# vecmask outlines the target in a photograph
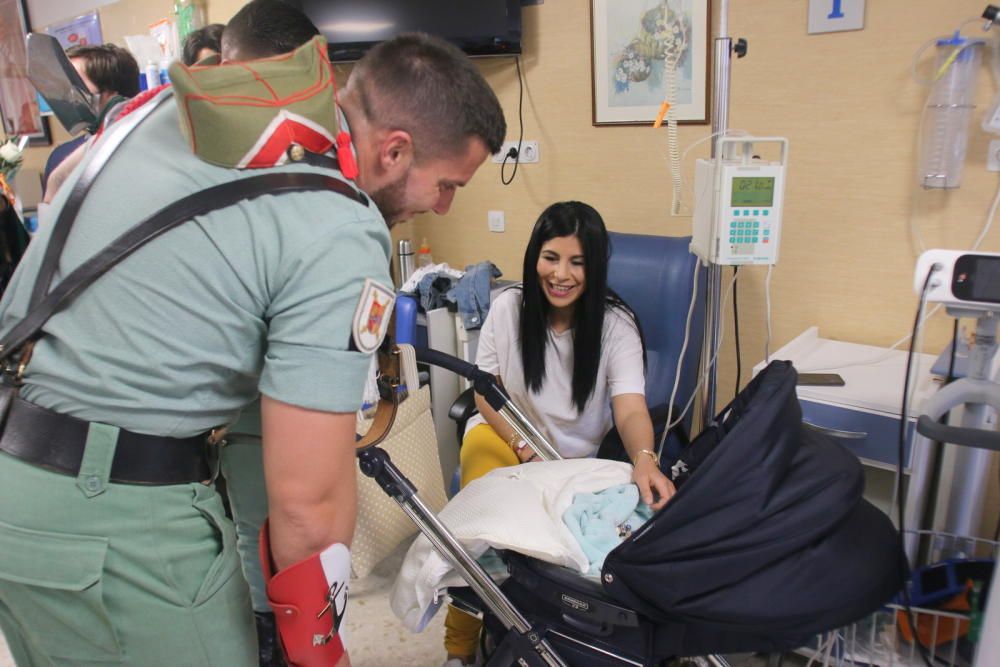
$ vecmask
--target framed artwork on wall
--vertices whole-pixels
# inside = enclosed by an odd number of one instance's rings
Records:
[[[648,124],[655,120],[669,91],[674,91],[674,109],[679,123],[704,124],[709,122],[708,103],[709,99],[708,80],[710,44],[709,0],[591,0],[593,108],[593,125]]]
[[[51,141],[41,115],[35,89],[27,77],[27,61],[25,38],[29,28],[23,0],[0,0],[0,114],[2,118],[4,133],[9,136],[29,136],[32,145],[48,145]]]
[[[102,44],[103,40],[98,11],[92,11],[85,14],[47,26],[43,31],[57,38],[64,49],[76,46]]]
[[[40,131],[33,134],[29,134],[29,140],[28,145],[32,147],[46,147],[52,145],[52,141],[50,119],[48,116],[42,116],[40,120]]]

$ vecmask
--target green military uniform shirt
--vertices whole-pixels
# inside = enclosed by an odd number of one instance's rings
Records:
[[[27,370],[23,397],[41,406],[89,421],[110,423],[133,431],[184,438],[231,421],[260,392],[285,403],[318,410],[350,413],[358,408],[370,357],[349,349],[352,320],[366,277],[389,287],[389,229],[374,204],[364,206],[329,191],[266,196],[196,218],[152,241],[101,278],[47,324]],[[130,135],[99,177],[83,205],[65,249],[53,284],[136,222],[182,196],[207,187],[273,169],[246,171],[212,165],[193,157],[179,129],[175,104],[164,103]],[[6,330],[25,314],[30,290],[17,283],[34,281],[49,229],[42,229],[23,261],[24,265],[0,305],[0,328]],[[52,206],[58,212],[72,189],[72,179],[60,192]],[[301,163],[276,169],[327,172]]]

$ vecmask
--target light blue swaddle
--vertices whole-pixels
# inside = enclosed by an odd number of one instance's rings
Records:
[[[651,518],[653,511],[644,503],[640,502],[639,491],[635,484],[624,484],[593,493],[580,493],[575,495],[573,503],[563,515],[563,520],[578,542],[590,562],[588,576],[598,576],[608,553],[616,547],[629,535]]]

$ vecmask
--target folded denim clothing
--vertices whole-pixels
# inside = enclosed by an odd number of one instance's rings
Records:
[[[446,296],[452,289],[456,283],[456,279],[444,273],[429,273],[420,280],[417,288],[420,296],[420,304],[425,312],[446,306],[449,301]]]
[[[451,268],[447,263],[440,263],[421,266],[415,269],[411,275],[398,291],[407,294],[419,294],[418,286],[422,279],[429,274],[444,274],[454,278],[456,280],[462,277],[463,272],[459,270]]]
[[[465,273],[458,281],[456,285],[447,293],[446,298],[457,305],[465,330],[472,330],[481,328],[489,311],[491,289],[493,280],[501,276],[502,272],[490,261],[484,261],[474,265],[467,266]]]

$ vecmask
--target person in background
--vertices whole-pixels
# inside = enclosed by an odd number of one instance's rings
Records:
[[[564,458],[594,457],[603,439],[615,426],[633,467],[633,477],[642,501],[656,511],[674,495],[674,486],[660,470],[655,448],[653,427],[645,401],[644,346],[635,313],[606,285],[610,249],[607,231],[599,212],[585,203],[570,201],[550,205],[537,220],[524,255],[522,284],[500,294],[492,305],[479,337],[476,364],[483,370],[497,375],[515,404],[522,406]],[[479,414],[469,420],[460,453],[462,487],[493,469],[538,460],[538,456],[477,393],[475,399]],[[445,667],[474,664],[482,622],[452,606],[446,619],[445,646],[448,656]]]
[[[139,69],[135,58],[125,49],[109,44],[72,46],[65,52],[88,89],[94,96],[94,109],[98,116],[96,123],[79,136],[54,148],[45,165],[43,177],[43,195],[48,194],[50,177],[55,169],[94,134],[104,121],[110,110],[120,103],[136,95],[139,91]],[[51,187],[54,191],[58,186],[54,181]]]
[[[224,25],[215,23],[193,31],[185,38],[182,50],[182,63],[187,66],[198,64],[218,64],[213,59],[221,54],[222,48],[221,44]]]
[[[259,397],[261,406],[261,454],[269,506],[265,548],[270,602],[301,613],[275,615],[289,664],[351,665],[337,630],[345,612],[356,504],[355,423],[374,352],[388,327],[388,318],[371,318],[381,293],[391,295],[389,226],[424,212],[447,213],[455,194],[503,142],[507,126],[495,95],[471,61],[451,44],[421,34],[404,35],[382,43],[357,63],[338,105],[325,42],[306,19],[299,34],[270,30],[299,11],[279,0],[253,0],[236,13],[224,32],[243,23],[259,27],[240,48],[246,61],[209,68],[171,66],[173,87],[140,99],[121,113],[127,135],[85,195],[58,264],[63,277],[146,216],[181,199],[252,175],[304,173],[325,176],[330,189],[267,194],[206,213],[170,230],[113,267],[47,322],[30,355],[19,357],[20,395],[12,398],[0,438],[0,624],[17,664],[216,665],[250,667],[258,662],[247,583],[240,575],[234,529],[210,480],[221,429]],[[0,304],[0,332],[25,319],[51,235],[40,235],[29,249]],[[73,188],[112,137],[104,133],[66,183]],[[52,204],[57,217],[66,201],[60,194]],[[355,312],[367,315],[356,328]]]

